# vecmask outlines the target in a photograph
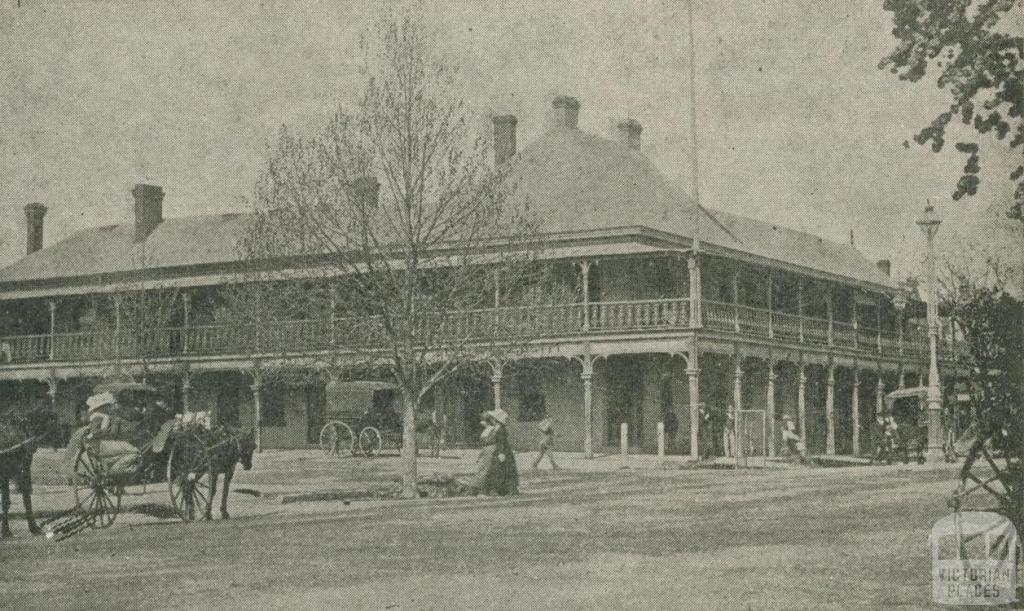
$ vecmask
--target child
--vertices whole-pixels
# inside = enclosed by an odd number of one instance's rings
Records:
[[[538,423],[538,428],[541,432],[541,435],[538,446],[538,453],[532,465],[532,470],[537,470],[543,457],[547,456],[551,464],[553,470],[557,470],[558,468],[553,455],[554,437],[555,437],[553,423],[550,418],[547,417]]]

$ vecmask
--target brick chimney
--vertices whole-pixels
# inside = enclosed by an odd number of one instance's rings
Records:
[[[578,123],[578,116],[580,107],[580,103],[577,98],[569,96],[559,95],[554,98],[553,105],[555,112],[557,126],[572,129],[577,129]]]
[[[493,117],[494,140],[493,144],[495,167],[503,164],[516,154],[516,132],[517,120],[514,115],[501,115]]]
[[[39,203],[29,203],[24,209],[26,216],[26,254],[30,255],[39,250],[43,247],[44,223],[44,218],[47,211],[47,207]]]
[[[640,148],[642,128],[641,124],[634,119],[628,119],[619,123],[617,127],[620,141],[629,148],[635,150]]]
[[[163,220],[162,213],[162,202],[165,194],[161,187],[153,185],[137,184],[133,189],[135,221],[135,242],[144,241]]]
[[[878,269],[882,271],[886,276],[891,276],[891,261],[888,259],[883,259],[877,261],[876,265]]]

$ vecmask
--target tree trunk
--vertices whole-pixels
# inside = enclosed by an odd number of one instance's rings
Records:
[[[415,393],[403,391],[402,396],[403,424],[402,465],[402,498],[414,498],[418,497],[417,482],[416,407]]]

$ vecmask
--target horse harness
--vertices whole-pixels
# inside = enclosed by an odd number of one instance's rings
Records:
[[[17,451],[28,445],[33,442],[42,437],[42,435],[35,435],[24,440],[13,446],[0,450],[0,456],[6,455]]]

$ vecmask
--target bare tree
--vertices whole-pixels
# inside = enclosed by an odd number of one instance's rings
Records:
[[[82,355],[112,362],[112,369],[106,375],[115,378],[131,378],[131,370],[136,368],[143,379],[151,373],[152,358],[171,356],[179,350],[183,339],[178,328],[183,307],[181,289],[155,282],[148,277],[149,262],[143,248],[138,257],[134,271],[113,284],[115,290],[109,293],[93,295],[88,304],[90,314],[85,321],[89,334],[65,339],[61,349],[74,353],[85,351]]]
[[[431,40],[414,14],[382,19],[374,45],[367,47],[364,91],[357,109],[350,113],[339,111],[313,136],[301,137],[284,128],[255,192],[254,220],[241,248],[251,268],[274,269],[273,261],[303,261],[306,289],[298,291],[294,279],[288,284],[291,295],[307,294],[314,284],[328,288],[316,294],[328,303],[332,355],[339,361],[371,362],[388,371],[401,393],[403,440],[403,495],[416,494],[416,411],[430,390],[469,362],[510,360],[521,354],[540,327],[536,305],[566,300],[566,293],[550,288],[546,267],[538,262],[539,226],[524,199],[512,196],[515,186],[503,167],[492,168],[487,159],[487,141],[474,133],[473,121],[457,93],[456,69],[439,61]],[[312,299],[275,299],[283,311],[310,309]],[[264,271],[256,274],[265,285],[273,279]]]

